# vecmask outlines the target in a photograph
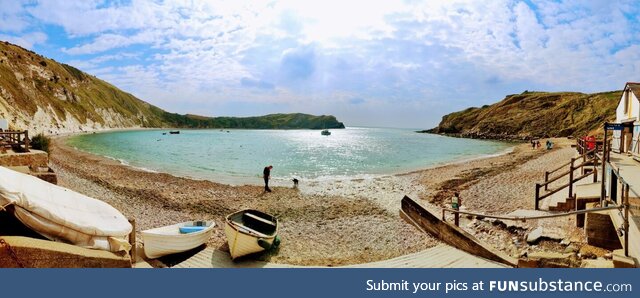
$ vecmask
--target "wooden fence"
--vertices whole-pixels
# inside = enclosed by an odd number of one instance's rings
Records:
[[[24,130],[25,131],[0,131],[0,150],[3,151],[8,147],[12,148],[19,151],[22,150],[28,152],[30,147],[30,141],[28,131]]]

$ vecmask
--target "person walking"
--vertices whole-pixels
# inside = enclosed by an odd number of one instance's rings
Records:
[[[265,167],[263,171],[263,176],[265,184],[265,192],[271,192],[271,190],[268,185],[269,180],[270,178],[270,174],[271,170],[273,167],[274,166],[270,165],[266,167]]]

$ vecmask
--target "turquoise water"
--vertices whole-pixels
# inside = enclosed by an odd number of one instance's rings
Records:
[[[408,129],[374,128],[348,128],[331,130],[331,136],[322,136],[318,130],[210,130],[182,130],[178,135],[164,134],[162,130],[125,131],[78,135],[69,139],[68,144],[84,151],[117,159],[132,166],[181,176],[225,182],[251,181],[258,183],[255,178],[260,177],[265,166],[273,164],[272,176],[276,179],[288,179],[295,177],[304,179],[351,178],[406,172],[429,167],[441,163],[499,153],[512,145],[502,142],[454,138],[418,133]]]

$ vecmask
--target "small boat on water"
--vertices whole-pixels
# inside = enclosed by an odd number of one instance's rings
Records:
[[[227,237],[231,258],[235,259],[239,257],[267,250],[278,246],[280,241],[277,237],[278,223],[276,218],[265,213],[255,210],[247,209],[231,214],[226,217],[225,233]]]
[[[173,134],[180,134],[180,131],[171,131],[168,133]]]
[[[321,135],[327,135],[325,136],[331,135],[331,132],[329,130],[325,129],[321,131]]]
[[[170,254],[182,252],[195,248],[207,242],[211,236],[216,223],[212,221],[189,221],[167,226],[146,230],[141,232],[143,238],[145,255],[149,258],[158,258]]]

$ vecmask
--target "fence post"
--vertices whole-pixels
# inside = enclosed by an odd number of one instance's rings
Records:
[[[129,235],[129,239],[128,239],[131,246],[130,254],[132,263],[136,263],[137,262],[137,258],[136,237],[136,223],[135,219],[131,218],[127,219],[132,226],[132,230],[130,234]]]
[[[535,190],[535,210],[539,210],[539,205],[540,187],[541,187],[539,183],[536,183]]]
[[[629,231],[629,185],[627,184],[623,195],[624,197],[624,248],[624,252],[626,257],[630,256],[629,255],[628,253]]]
[[[571,198],[573,195],[573,180],[574,164],[575,158],[571,158],[569,176],[569,196],[567,197]]]
[[[460,214],[457,212],[453,213],[455,214],[454,221],[455,226],[457,226],[458,228],[459,224],[459,218]]]
[[[545,191],[549,190],[548,189],[548,184],[549,172],[547,171],[545,171]]]
[[[607,159],[606,154],[607,148],[608,128],[608,124],[606,121],[604,124],[604,137],[602,147],[602,157],[601,161],[602,165],[601,175],[602,173],[601,184],[601,189],[600,204],[602,207],[606,194],[606,184],[605,186],[606,180],[606,165]]]
[[[24,140],[25,146],[24,144],[25,148],[25,151],[29,152],[30,141],[28,133],[28,130],[26,130],[24,131],[25,135]]]

